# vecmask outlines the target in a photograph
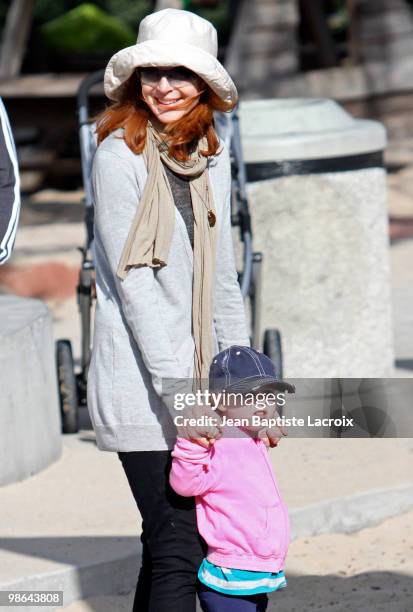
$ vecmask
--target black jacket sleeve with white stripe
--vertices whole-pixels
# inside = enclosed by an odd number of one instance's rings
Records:
[[[1,125],[0,130],[0,264],[6,263],[11,254],[15,239],[20,209],[20,185],[19,174],[16,151],[10,125],[5,107],[0,97],[0,121]]]

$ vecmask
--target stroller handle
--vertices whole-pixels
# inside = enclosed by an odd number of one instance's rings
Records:
[[[97,71],[93,72],[88,75],[81,81],[77,94],[78,121],[80,126],[88,122],[89,118],[89,93],[92,87],[98,83],[100,83],[103,81],[105,69],[102,69]]]

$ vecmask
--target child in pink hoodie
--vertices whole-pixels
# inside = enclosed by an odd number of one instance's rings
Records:
[[[281,392],[294,392],[294,386],[277,378],[272,360],[250,347],[232,346],[217,355],[211,364],[208,388],[216,395],[222,393],[216,421],[221,424],[222,436],[207,448],[189,439],[178,437],[172,455],[173,459],[169,483],[179,495],[195,496],[198,528],[201,535],[208,544],[208,552],[199,569],[198,593],[202,608],[206,612],[263,612],[268,606],[267,593],[286,586],[284,569],[290,536],[288,511],[281,497],[264,442],[256,434],[266,426],[266,420],[273,417],[276,407],[276,396]],[[272,407],[268,403],[269,392],[272,398]]]

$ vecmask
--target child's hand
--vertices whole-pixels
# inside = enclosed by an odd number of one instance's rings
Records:
[[[276,447],[283,436],[287,436],[289,434],[284,427],[280,426],[275,426],[270,428],[264,428],[258,431],[258,436],[263,440],[264,444],[268,447]],[[275,410],[274,418],[279,418],[279,414]]]

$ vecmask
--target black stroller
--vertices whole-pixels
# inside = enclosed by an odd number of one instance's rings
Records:
[[[83,80],[79,88],[77,98],[82,173],[85,195],[86,244],[81,248],[82,260],[77,291],[77,297],[81,323],[81,347],[80,368],[76,371],[70,340],[58,340],[56,344],[57,369],[63,433],[76,433],[79,428],[79,409],[86,406],[87,396],[86,392],[88,371],[91,354],[91,334],[92,312],[95,296],[94,281],[93,242],[93,197],[91,183],[91,168],[96,145],[94,126],[89,117],[89,97],[91,88],[103,80],[104,71],[100,70],[89,75]],[[262,351],[273,360],[278,376],[283,376],[281,341],[279,330],[267,328],[261,338],[260,320],[261,302],[261,270],[263,255],[259,252],[253,252],[252,243],[251,221],[246,190],[246,175],[242,155],[240,132],[238,115],[236,109],[230,113],[216,113],[215,120],[217,131],[230,150],[232,177],[232,189],[231,220],[232,226],[239,228],[240,239],[243,245],[243,270],[237,274],[244,300],[249,302],[250,330],[251,346]]]

